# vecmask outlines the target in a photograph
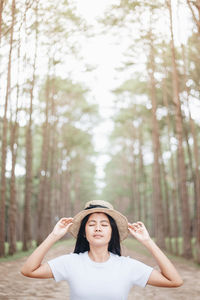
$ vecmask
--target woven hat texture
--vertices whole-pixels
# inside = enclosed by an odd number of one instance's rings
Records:
[[[105,213],[111,216],[115,221],[117,225],[119,232],[120,237],[120,241],[124,240],[128,235],[129,234],[128,227],[128,221],[126,217],[122,214],[113,208],[112,204],[106,201],[102,200],[93,200],[86,203],[84,209],[76,215],[74,216],[73,220],[73,224],[70,226],[69,231],[75,238],[77,237],[81,223],[84,217],[91,213],[100,212]],[[98,205],[103,206],[105,207],[88,208],[93,205]]]

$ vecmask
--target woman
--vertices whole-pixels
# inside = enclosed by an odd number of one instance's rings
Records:
[[[128,298],[128,294],[132,286],[137,285],[144,287],[147,284],[162,287],[178,287],[182,285],[182,280],[174,266],[154,242],[150,237],[143,223],[139,222],[132,224],[128,222],[127,218],[113,208],[111,204],[105,201],[99,200],[94,200],[87,203],[84,210],[79,213],[73,218],[62,218],[55,226],[53,230],[38,248],[29,257],[22,268],[21,273],[26,276],[34,278],[53,278],[57,281],[64,280],[68,281],[70,288],[70,300],[120,300]],[[129,257],[121,256],[120,241],[124,240],[128,235],[129,233],[146,247],[156,260],[160,268],[160,272],[140,262]],[[67,233],[68,231],[77,239],[74,252],[66,255],[61,256],[42,264],[42,260],[52,245]]]

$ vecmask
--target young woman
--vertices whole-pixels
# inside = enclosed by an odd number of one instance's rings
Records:
[[[68,281],[70,288],[70,300],[123,300],[128,298],[128,294],[132,286],[137,285],[144,287],[148,284],[161,287],[177,287],[181,286],[183,282],[174,266],[149,236],[147,230],[142,222],[133,223],[129,223],[126,217],[114,209],[110,203],[100,200],[94,200],[87,203],[84,210],[79,213],[73,218],[62,218],[55,226],[53,230],[43,242],[30,256],[22,267],[21,272],[24,276],[35,278],[54,278],[57,282],[63,280]],[[160,272],[140,262],[129,257],[121,256],[120,242],[127,237],[129,233],[146,247],[153,256],[160,268]],[[61,256],[42,264],[42,260],[52,245],[66,234],[68,231],[77,239],[74,251],[75,252]]]

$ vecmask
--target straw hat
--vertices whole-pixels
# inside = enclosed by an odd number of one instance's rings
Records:
[[[120,239],[121,241],[125,239],[128,235],[129,234],[128,227],[128,221],[126,217],[119,212],[115,210],[114,209],[113,207],[109,202],[101,200],[93,200],[86,203],[84,209],[76,215],[75,215],[73,219],[73,223],[69,228],[69,232],[76,238],[78,234],[81,222],[82,222],[83,218],[89,214],[97,212],[100,212],[105,213],[112,217],[115,221],[117,225],[119,231]],[[103,207],[89,208],[95,205],[101,206]]]

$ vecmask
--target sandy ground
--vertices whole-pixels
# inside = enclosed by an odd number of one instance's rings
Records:
[[[69,300],[69,289],[66,282],[55,283],[54,279],[42,279],[44,280],[26,278],[20,274],[19,270],[26,258],[24,258],[9,262],[0,262],[0,300],[27,300],[46,299]],[[200,300],[200,268],[197,268],[194,264],[182,259],[179,259],[174,263],[182,276],[184,283],[183,287],[170,289],[168,288],[160,288],[149,286],[145,288],[134,287],[130,292],[128,300],[137,299],[141,300],[145,299],[152,300],[172,300],[176,299],[187,300]],[[63,254],[72,252],[72,248],[62,244],[52,249],[51,249],[46,257],[47,260]],[[138,259],[151,266],[156,267],[153,259],[129,250],[123,247],[123,254]]]

